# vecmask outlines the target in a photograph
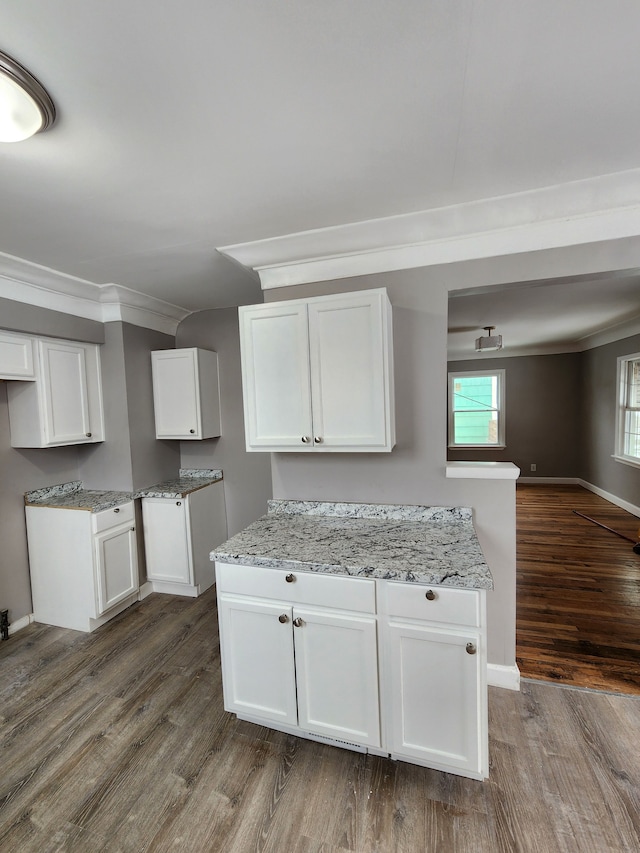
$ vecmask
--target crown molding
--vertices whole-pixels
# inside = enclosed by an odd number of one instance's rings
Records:
[[[218,251],[259,274],[262,288],[267,289],[448,263],[621,239],[640,235],[640,168],[624,172],[508,195],[396,216],[297,233],[253,242],[220,247]]]
[[[178,323],[192,312],[181,307],[116,284],[100,285],[0,252],[0,297],[100,322],[122,321],[175,336]]]

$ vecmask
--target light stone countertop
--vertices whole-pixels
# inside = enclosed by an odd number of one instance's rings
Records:
[[[210,558],[220,562],[401,581],[439,584],[461,588],[492,589],[492,577],[481,550],[473,524],[471,508],[462,507],[435,507],[299,501],[270,501],[267,514],[211,552]]]
[[[59,508],[88,511],[93,513],[114,507],[133,500],[133,494],[129,492],[106,490],[87,490],[83,488],[81,481],[72,481],[67,483],[60,484],[31,491],[25,494],[24,498],[26,506],[37,506],[53,508]]]
[[[222,469],[180,469],[178,478],[168,480],[140,490],[135,493],[136,498],[154,497],[159,498],[180,498],[223,479]]]

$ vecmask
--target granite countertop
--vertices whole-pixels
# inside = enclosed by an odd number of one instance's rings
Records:
[[[30,491],[24,495],[25,506],[36,506],[90,511],[94,513],[120,505],[129,501],[133,500],[133,494],[129,492],[106,490],[87,490],[83,488],[81,481],[74,481]]]
[[[152,497],[161,498],[180,498],[223,479],[222,469],[180,469],[178,477],[137,491],[134,496],[138,498]]]
[[[220,562],[402,581],[439,584],[461,588],[493,589],[491,573],[482,553],[472,521],[472,509],[464,507],[436,507],[299,501],[270,501],[267,514],[211,552],[210,558]]]

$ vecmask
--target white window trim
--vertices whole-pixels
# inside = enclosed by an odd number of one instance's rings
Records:
[[[640,353],[636,353],[618,357],[617,362],[617,387],[618,389],[616,407],[616,420],[615,449],[613,457],[616,461],[635,467],[640,468],[640,457],[626,455],[623,451],[624,445],[624,430],[626,407],[627,379],[627,365],[631,362],[640,360]]]
[[[448,449],[457,450],[475,449],[492,450],[501,450],[506,448],[505,405],[506,401],[505,384],[505,368],[497,369],[458,371],[448,373]],[[498,440],[496,444],[459,444],[452,442],[453,432],[453,384],[458,377],[475,376],[481,376],[494,375],[498,377]]]

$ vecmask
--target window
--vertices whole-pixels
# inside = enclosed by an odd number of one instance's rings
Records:
[[[640,353],[630,356],[618,358],[619,397],[616,422],[616,442],[615,457],[620,461],[640,466]]]
[[[505,370],[501,370],[458,373],[449,373],[449,448],[478,447],[501,448],[505,446],[504,414],[504,380]]]

